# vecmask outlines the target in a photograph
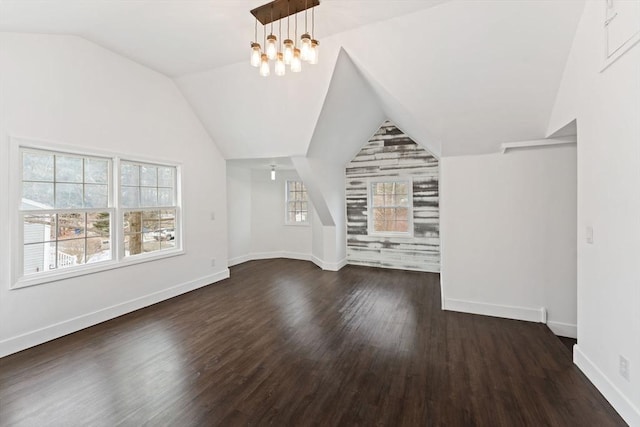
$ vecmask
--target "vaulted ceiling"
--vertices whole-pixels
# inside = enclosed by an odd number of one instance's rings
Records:
[[[106,0],[1,0],[0,5],[0,31],[77,34],[173,78],[226,158],[237,159],[302,156],[331,149],[337,161],[344,162],[377,128],[380,116],[389,118],[417,141],[439,156],[489,153],[497,150],[501,143],[544,138],[575,30],[583,8],[583,1],[497,0],[456,1],[432,0],[322,0],[316,14],[317,35],[321,42],[320,65],[305,67],[299,75],[263,78],[248,63],[248,43],[253,37],[253,20],[248,11],[264,2],[259,0],[128,1]]]

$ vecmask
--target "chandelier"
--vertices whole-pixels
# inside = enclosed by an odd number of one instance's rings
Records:
[[[274,63],[274,72],[276,76],[284,76],[288,65],[292,73],[302,72],[302,63],[318,64],[319,48],[319,42],[315,37],[315,7],[320,4],[319,0],[275,0],[250,11],[255,18],[254,40],[251,44],[251,65],[259,68],[259,74],[264,77],[271,75],[271,63]],[[295,41],[298,37],[298,16],[299,12],[304,12],[304,31],[297,45]],[[258,41],[258,21],[263,27],[263,46]],[[286,39],[282,41],[282,33],[283,21],[286,17]],[[311,8],[311,32],[308,31],[308,12]],[[278,36],[274,35],[274,22],[277,22]],[[270,30],[267,36],[267,27],[270,23]],[[294,21],[292,26],[290,21],[292,16]],[[291,29],[295,37],[291,38]]]

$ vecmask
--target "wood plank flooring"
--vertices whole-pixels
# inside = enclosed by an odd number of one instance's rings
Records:
[[[234,426],[239,425],[328,426],[617,426],[625,423],[572,363],[570,351],[543,325],[531,323],[440,311],[439,275],[348,266],[338,273],[322,271],[309,262],[286,260],[268,260],[245,263],[232,269],[232,278],[0,360],[0,426]]]

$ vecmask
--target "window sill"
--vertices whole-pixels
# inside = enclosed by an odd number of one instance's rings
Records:
[[[307,227],[311,225],[310,222],[307,222],[303,223],[284,223],[285,226],[289,226],[298,227],[302,226],[303,227]]]
[[[14,290],[54,282],[82,276],[125,267],[152,261],[184,255],[186,251],[182,249],[177,249],[156,254],[144,254],[125,258],[119,261],[114,260],[92,265],[86,265],[77,267],[70,270],[60,270],[53,272],[48,272],[47,274],[28,276],[18,279],[10,289]]]

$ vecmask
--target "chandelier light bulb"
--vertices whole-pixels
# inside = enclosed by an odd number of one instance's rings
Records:
[[[299,48],[294,48],[294,53],[291,64],[291,71],[295,73],[301,72],[302,68],[301,52]]]
[[[269,60],[275,60],[277,55],[277,38],[275,35],[271,34],[267,36],[266,49],[266,53]]]
[[[311,44],[311,36],[307,33],[306,33],[301,36],[301,59],[304,61],[309,61],[310,56]]]
[[[319,51],[319,41],[312,39],[311,42],[310,54],[309,59],[309,63],[314,65],[318,63]]]
[[[279,52],[278,54],[277,52],[277,57],[275,65],[275,75],[278,76],[284,76],[286,72],[286,70],[283,53]]]
[[[270,67],[267,54],[262,54],[261,57],[260,72],[260,76],[267,77],[270,75]]]
[[[255,67],[259,67],[261,63],[261,47],[259,43],[252,43],[251,46],[252,51],[251,54],[251,65]]]
[[[294,42],[290,39],[285,39],[283,45],[284,43],[284,62],[286,65],[290,65],[293,58],[294,48]]]

